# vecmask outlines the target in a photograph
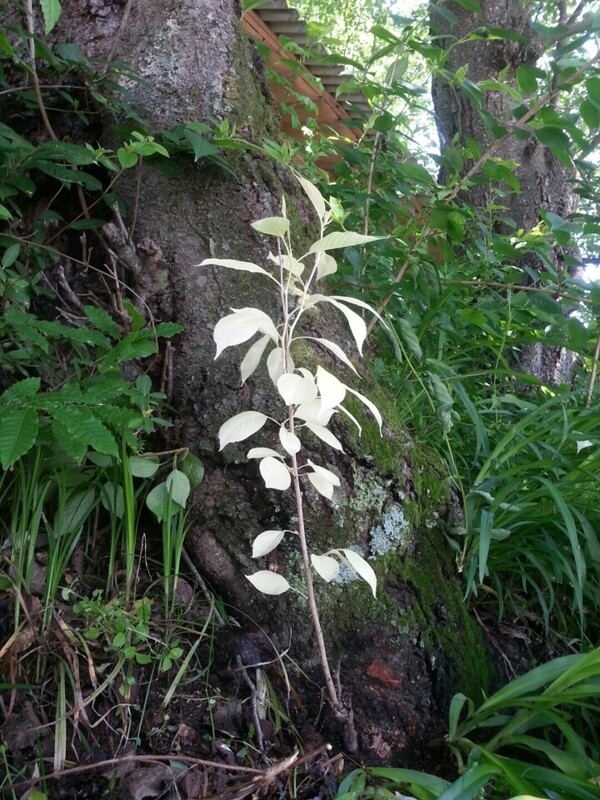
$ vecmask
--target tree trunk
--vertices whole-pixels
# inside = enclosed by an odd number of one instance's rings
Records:
[[[232,307],[257,306],[272,313],[268,281],[236,272],[194,266],[207,257],[235,258],[262,263],[268,250],[249,225],[252,220],[279,214],[284,195],[300,246],[315,234],[311,208],[290,171],[263,156],[236,151],[223,169],[185,162],[180,179],[170,178],[145,163],[137,179],[129,176],[116,187],[128,210],[127,220],[135,242],[155,245],[168,275],[168,289],[150,291],[156,317],[180,321],[186,328],[173,354],[171,402],[177,414],[168,444],[187,447],[204,461],[207,476],[193,499],[187,547],[194,562],[215,591],[237,605],[241,631],[217,634],[242,657],[259,624],[272,640],[257,658],[273,661],[273,645],[289,654],[320,682],[313,636],[304,595],[290,592],[279,599],[260,595],[243,576],[258,567],[250,558],[250,541],[263,529],[294,527],[294,511],[287,496],[264,489],[254,464],[246,462],[246,446],[217,453],[219,425],[236,412],[253,409],[276,414],[272,387],[260,372],[242,390],[239,386],[239,353],[232,348],[215,364],[212,332],[217,321]],[[341,456],[311,444],[317,460],[340,475],[342,486],[330,504],[306,487],[305,498],[311,548],[320,554],[334,547],[358,547],[371,560],[379,579],[378,599],[373,600],[365,583],[348,579],[347,585],[318,585],[318,595],[333,668],[339,663],[344,697],[353,706],[360,754],[370,762],[414,763],[422,744],[440,736],[451,694],[459,689],[476,698],[490,679],[480,633],[466,614],[450,551],[445,542],[444,525],[453,509],[444,466],[435,453],[415,448],[401,429],[394,402],[369,379],[368,370],[360,390],[373,399],[386,419],[382,439],[373,423],[366,422],[361,440],[340,423],[336,431],[346,450]],[[143,79],[126,85],[129,101],[150,126],[165,128],[188,121],[229,121],[246,140],[255,143],[276,135],[274,114],[267,97],[258,57],[241,31],[239,0],[134,0],[126,3],[65,1],[57,38],[77,42],[87,55],[115,57]],[[273,553],[267,567],[285,574],[293,585],[301,585],[298,550],[293,541]],[[304,696],[306,722],[318,716],[320,694],[292,672],[293,687]],[[321,334],[344,343],[346,333],[334,319],[317,315],[310,322]],[[110,146],[115,142],[108,123],[99,140]],[[334,723],[325,715],[324,735],[336,738]],[[260,435],[251,444],[272,445]],[[303,354],[313,365],[318,355]]]
[[[442,154],[450,159],[473,139],[483,153],[494,147],[493,156],[515,164],[520,190],[516,191],[493,180],[472,182],[461,195],[468,205],[487,215],[493,203],[501,203],[506,209],[497,214],[492,228],[502,233],[532,230],[540,221],[540,211],[548,210],[566,219],[576,208],[576,195],[573,188],[573,172],[531,134],[527,137],[513,135],[504,137],[516,124],[514,101],[506,91],[483,90],[481,110],[469,94],[449,80],[458,70],[467,68],[466,77],[474,84],[491,79],[516,88],[516,71],[523,65],[534,66],[543,52],[540,40],[529,24],[529,4],[520,0],[481,0],[481,14],[466,9],[461,3],[451,1],[443,3],[444,15],[432,3],[430,12],[431,31],[438,45],[448,51],[445,67],[448,75],[434,78],[432,92]],[[573,357],[563,348],[526,344],[521,346],[516,368],[550,384],[570,380]],[[521,260],[525,283],[532,283],[532,274],[542,272],[544,267],[536,257],[528,256]],[[555,247],[551,256],[558,281],[567,272],[564,249]],[[513,35],[506,39],[486,37],[488,27],[507,31]],[[476,157],[467,157],[460,172],[466,175],[476,162]],[[448,171],[445,167],[440,178],[447,180]],[[462,41],[475,32],[479,38]]]

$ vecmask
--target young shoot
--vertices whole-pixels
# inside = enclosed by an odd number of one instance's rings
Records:
[[[306,311],[318,304],[330,304],[344,317],[357,350],[361,355],[368,328],[356,308],[377,315],[369,305],[358,299],[326,295],[315,290],[317,282],[338,269],[331,251],[368,243],[382,238],[344,231],[325,234],[331,215],[324,198],[313,184],[298,175],[299,181],[315,210],[320,224],[320,236],[299,259],[292,252],[289,222],[284,199],[281,216],[262,219],[251,224],[255,231],[276,239],[276,252],[268,255],[269,269],[246,261],[214,258],[206,259],[198,266],[215,266],[257,274],[271,280],[279,301],[279,317],[274,319],[261,309],[250,307],[233,309],[215,325],[216,359],[226,348],[254,340],[242,359],[240,367],[242,385],[248,380],[263,360],[281,403],[281,415],[277,420],[258,410],[244,411],[225,421],[219,431],[220,450],[232,443],[243,441],[259,431],[269,422],[278,428],[279,449],[255,447],[248,451],[247,458],[256,459],[266,488],[294,493],[298,522],[297,531],[265,530],[253,540],[252,557],[261,558],[279,546],[285,535],[296,534],[301,548],[308,602],[330,702],[341,720],[348,723],[349,711],[343,708],[330,672],[314,590],[312,569],[327,583],[335,579],[342,562],[367,582],[375,597],[377,582],[372,566],[352,549],[335,549],[319,555],[310,552],[305,526],[302,488],[308,481],[320,495],[330,500],[340,481],[335,473],[304,456],[302,438],[304,431],[309,431],[334,450],[343,451],[342,444],[329,427],[334,415],[341,412],[361,431],[361,426],[343,403],[349,395],[356,397],[375,418],[381,430],[382,420],[379,410],[370,400],[319,364],[314,372],[294,362],[292,356],[293,343],[301,339],[311,341],[330,352],[347,367],[357,372],[342,347],[331,339],[301,334],[299,323]],[[279,596],[291,587],[285,576],[269,570],[260,570],[246,577],[261,593]]]

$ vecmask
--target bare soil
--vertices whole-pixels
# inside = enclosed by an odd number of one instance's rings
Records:
[[[120,667],[106,635],[86,640],[90,619],[78,616],[70,602],[57,605],[50,626],[42,631],[39,598],[21,598],[28,612],[14,635],[14,599],[6,594],[0,602],[0,619],[2,684],[0,738],[4,777],[0,796],[24,798],[33,786],[43,787],[48,800],[112,798],[123,800],[261,797],[332,798],[342,774],[360,765],[406,766],[451,778],[455,767],[444,745],[445,722],[436,711],[435,699],[420,692],[420,674],[429,666],[407,649],[400,672],[398,654],[373,631],[370,640],[362,643],[371,658],[341,665],[347,695],[359,699],[354,720],[359,750],[349,754],[323,696],[317,674],[309,675],[295,663],[290,653],[276,651],[267,636],[233,609],[210,607],[191,577],[180,581],[174,613],[166,620],[160,584],[155,581],[136,590],[153,601],[148,638],[137,643],[134,651],[152,657],[146,665],[126,660]],[[554,656],[533,619],[499,623],[483,613],[481,620],[500,685],[531,667],[533,661]],[[169,669],[159,669],[165,641],[182,650]],[[428,718],[428,737],[415,737],[416,714]],[[415,718],[415,728],[397,721]]]

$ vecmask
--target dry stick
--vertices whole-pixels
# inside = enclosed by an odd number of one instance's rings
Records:
[[[255,733],[259,750],[262,758],[265,759],[265,749],[264,740],[258,707],[257,690],[258,680],[256,686],[249,676],[246,668],[239,653],[236,656],[236,665],[251,692],[251,707],[253,723],[255,728]]]
[[[516,129],[525,129],[526,123],[532,119],[542,108],[552,103],[561,90],[560,86],[554,89],[536,103],[515,125],[512,130],[492,144],[488,149],[463,176],[453,189],[444,199],[447,203],[453,201],[463,189],[469,180],[477,174],[481,168],[512,135]],[[600,60],[600,51],[591,58],[565,81],[566,84],[574,84],[579,77],[585,74],[590,67]],[[392,287],[398,284],[403,278],[410,264],[410,256],[407,257],[392,283]],[[393,287],[376,309],[380,316],[394,295],[395,290]],[[412,251],[430,231],[429,222],[424,227]],[[378,320],[374,316],[367,329],[369,334]]]
[[[225,621],[214,604],[214,600],[205,582],[185,548],[182,548],[182,556],[185,563],[197,584],[200,588],[208,604],[212,614],[215,618],[216,626],[221,628],[225,626]]]
[[[174,758],[178,761],[192,765],[231,772],[243,773],[255,776],[253,780],[268,779],[274,777],[292,766],[298,767],[331,750],[331,744],[326,744],[297,759],[298,752],[294,751],[290,756],[274,763],[271,767],[265,770],[205,760],[181,754],[174,755],[134,755],[100,761],[93,764],[80,765],[68,768],[59,772],[54,772],[10,786],[0,787],[0,795],[14,792],[32,787],[44,780],[53,780],[62,779],[68,776],[80,773],[100,770],[113,766],[117,767],[126,763],[152,763],[171,762]]]
[[[109,65],[113,58],[116,50],[122,38],[125,29],[127,25],[133,0],[127,0],[127,3],[125,7],[119,28],[110,48],[106,59],[107,63],[106,67],[106,71],[108,71]]]
[[[341,723],[345,747],[350,752],[355,752],[357,748],[357,738],[353,723],[353,717],[352,710],[344,707],[334,683],[330,667],[314,590],[312,571],[304,521],[302,492],[300,484],[296,454],[291,455],[294,492],[298,519],[298,530],[303,562],[303,569],[307,592],[308,603],[313,626],[317,640],[319,654],[329,700],[336,718]],[[289,430],[293,432],[294,428],[294,416],[293,407],[289,406],[288,410],[289,416]]]
[[[40,776],[10,786],[0,787],[0,796],[32,787],[44,781],[51,780],[60,780],[72,775],[86,772],[102,770],[111,767],[118,767],[126,763],[169,762],[175,759],[173,755],[162,755],[154,756],[135,755],[118,758],[108,759],[91,764],[80,765]],[[177,754],[176,760],[188,764],[227,771],[244,773],[259,776],[263,775],[264,771],[252,768],[199,759],[194,757]]]
[[[566,26],[569,27],[573,25],[577,20],[581,13],[587,6],[588,0],[580,0],[580,2],[569,18],[565,23]]]

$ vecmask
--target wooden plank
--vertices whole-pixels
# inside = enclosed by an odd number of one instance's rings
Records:
[[[274,81],[268,82],[275,103],[285,103],[293,109],[302,125],[311,117],[316,117],[324,135],[328,135],[328,129],[335,131],[338,135],[351,141],[357,141],[360,133],[346,124],[352,117],[342,102],[338,102],[332,94],[320,85],[315,85],[314,74],[293,55],[282,48],[275,33],[267,22],[256,11],[245,13],[242,24],[249,35],[267,46],[270,52],[267,62],[267,66],[290,83],[292,90]],[[281,130],[299,141],[304,141],[305,137],[301,130],[293,127],[290,116],[282,113],[281,118]],[[312,100],[318,109],[316,115],[297,100],[293,93]],[[351,76],[339,75],[342,69],[338,68],[338,73],[328,74],[326,80],[338,85]],[[330,170],[332,159],[326,159],[327,163],[321,165]],[[296,41],[296,35],[292,37]]]

